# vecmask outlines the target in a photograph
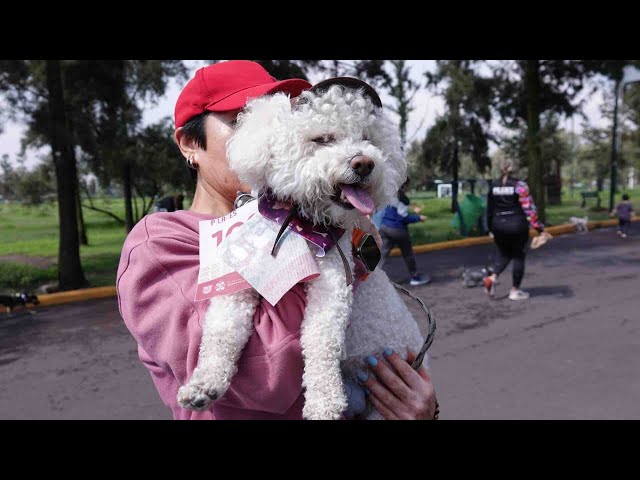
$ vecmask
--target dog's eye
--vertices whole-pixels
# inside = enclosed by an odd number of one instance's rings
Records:
[[[334,141],[335,141],[335,139],[334,135],[330,134],[324,134],[326,135],[319,136],[312,139],[311,141],[318,144],[322,145],[330,143]]]

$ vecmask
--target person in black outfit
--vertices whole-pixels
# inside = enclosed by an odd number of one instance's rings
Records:
[[[529,294],[520,289],[525,269],[525,259],[530,227],[536,229],[543,237],[550,238],[549,234],[544,231],[544,225],[539,221],[534,202],[530,195],[527,183],[512,176],[514,169],[514,163],[510,160],[505,160],[501,166],[502,178],[493,182],[488,194],[487,209],[487,216],[488,228],[494,239],[498,252],[492,275],[485,277],[484,281],[486,290],[490,297],[494,295],[498,276],[505,270],[509,263],[513,261],[512,274],[513,284],[508,297],[512,300],[523,300],[529,298]]]
[[[182,210],[183,206],[184,194],[179,194],[176,196],[171,196],[165,197],[158,201],[155,205],[155,212],[173,212],[177,210]]]

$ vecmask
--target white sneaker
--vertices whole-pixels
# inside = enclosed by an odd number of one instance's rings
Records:
[[[415,286],[425,285],[431,281],[430,277],[427,275],[416,274],[416,275],[412,277],[410,281],[410,285]]]
[[[530,295],[526,292],[522,290],[518,289],[519,290],[511,290],[509,294],[509,299],[512,300],[523,300],[528,299]]]
[[[622,238],[627,238],[628,236],[627,234],[623,233],[621,235]]]

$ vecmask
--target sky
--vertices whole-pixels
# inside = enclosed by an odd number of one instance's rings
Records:
[[[437,116],[444,112],[444,104],[442,99],[423,87],[416,95],[413,102],[414,110],[411,112],[407,128],[407,140],[423,138],[428,128],[433,125]],[[165,95],[159,99],[156,105],[148,107],[144,112],[143,119],[144,124],[153,123],[165,116],[173,117],[173,109],[178,96],[183,85],[179,85],[172,81],[169,86]],[[5,121],[0,136],[0,157],[4,154],[9,154],[10,160],[14,161],[16,155],[20,150],[20,140],[24,131],[23,125]],[[602,92],[598,91],[586,99],[584,111],[591,125],[603,127],[608,126],[608,122],[600,115],[599,108],[603,101]],[[436,60],[408,60],[407,64],[410,69],[410,75],[413,80],[424,85],[426,79],[424,73],[428,71],[434,71],[436,67]],[[26,166],[30,167],[39,162],[38,156],[40,152],[30,149],[26,156]],[[190,79],[197,69],[205,65],[205,61],[191,60],[185,62],[190,71]],[[379,93],[384,104],[392,104],[392,98],[385,91]],[[577,115],[574,122],[575,131],[578,135],[582,128],[582,121]],[[572,127],[570,120],[566,120],[560,125],[569,131]],[[311,75],[310,82],[315,83],[323,78]],[[499,127],[495,121],[492,129],[499,130]],[[490,154],[497,148],[491,144]]]

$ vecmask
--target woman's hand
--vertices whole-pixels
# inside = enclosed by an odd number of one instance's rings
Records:
[[[385,348],[384,357],[388,363],[370,356],[367,360],[369,364],[370,372],[360,372],[358,377],[361,382],[368,390],[368,396],[373,405],[386,420],[433,420],[436,413],[436,399],[434,387],[426,369],[423,365],[416,371],[411,368],[410,364],[417,356],[409,349],[406,361],[390,349]]]

